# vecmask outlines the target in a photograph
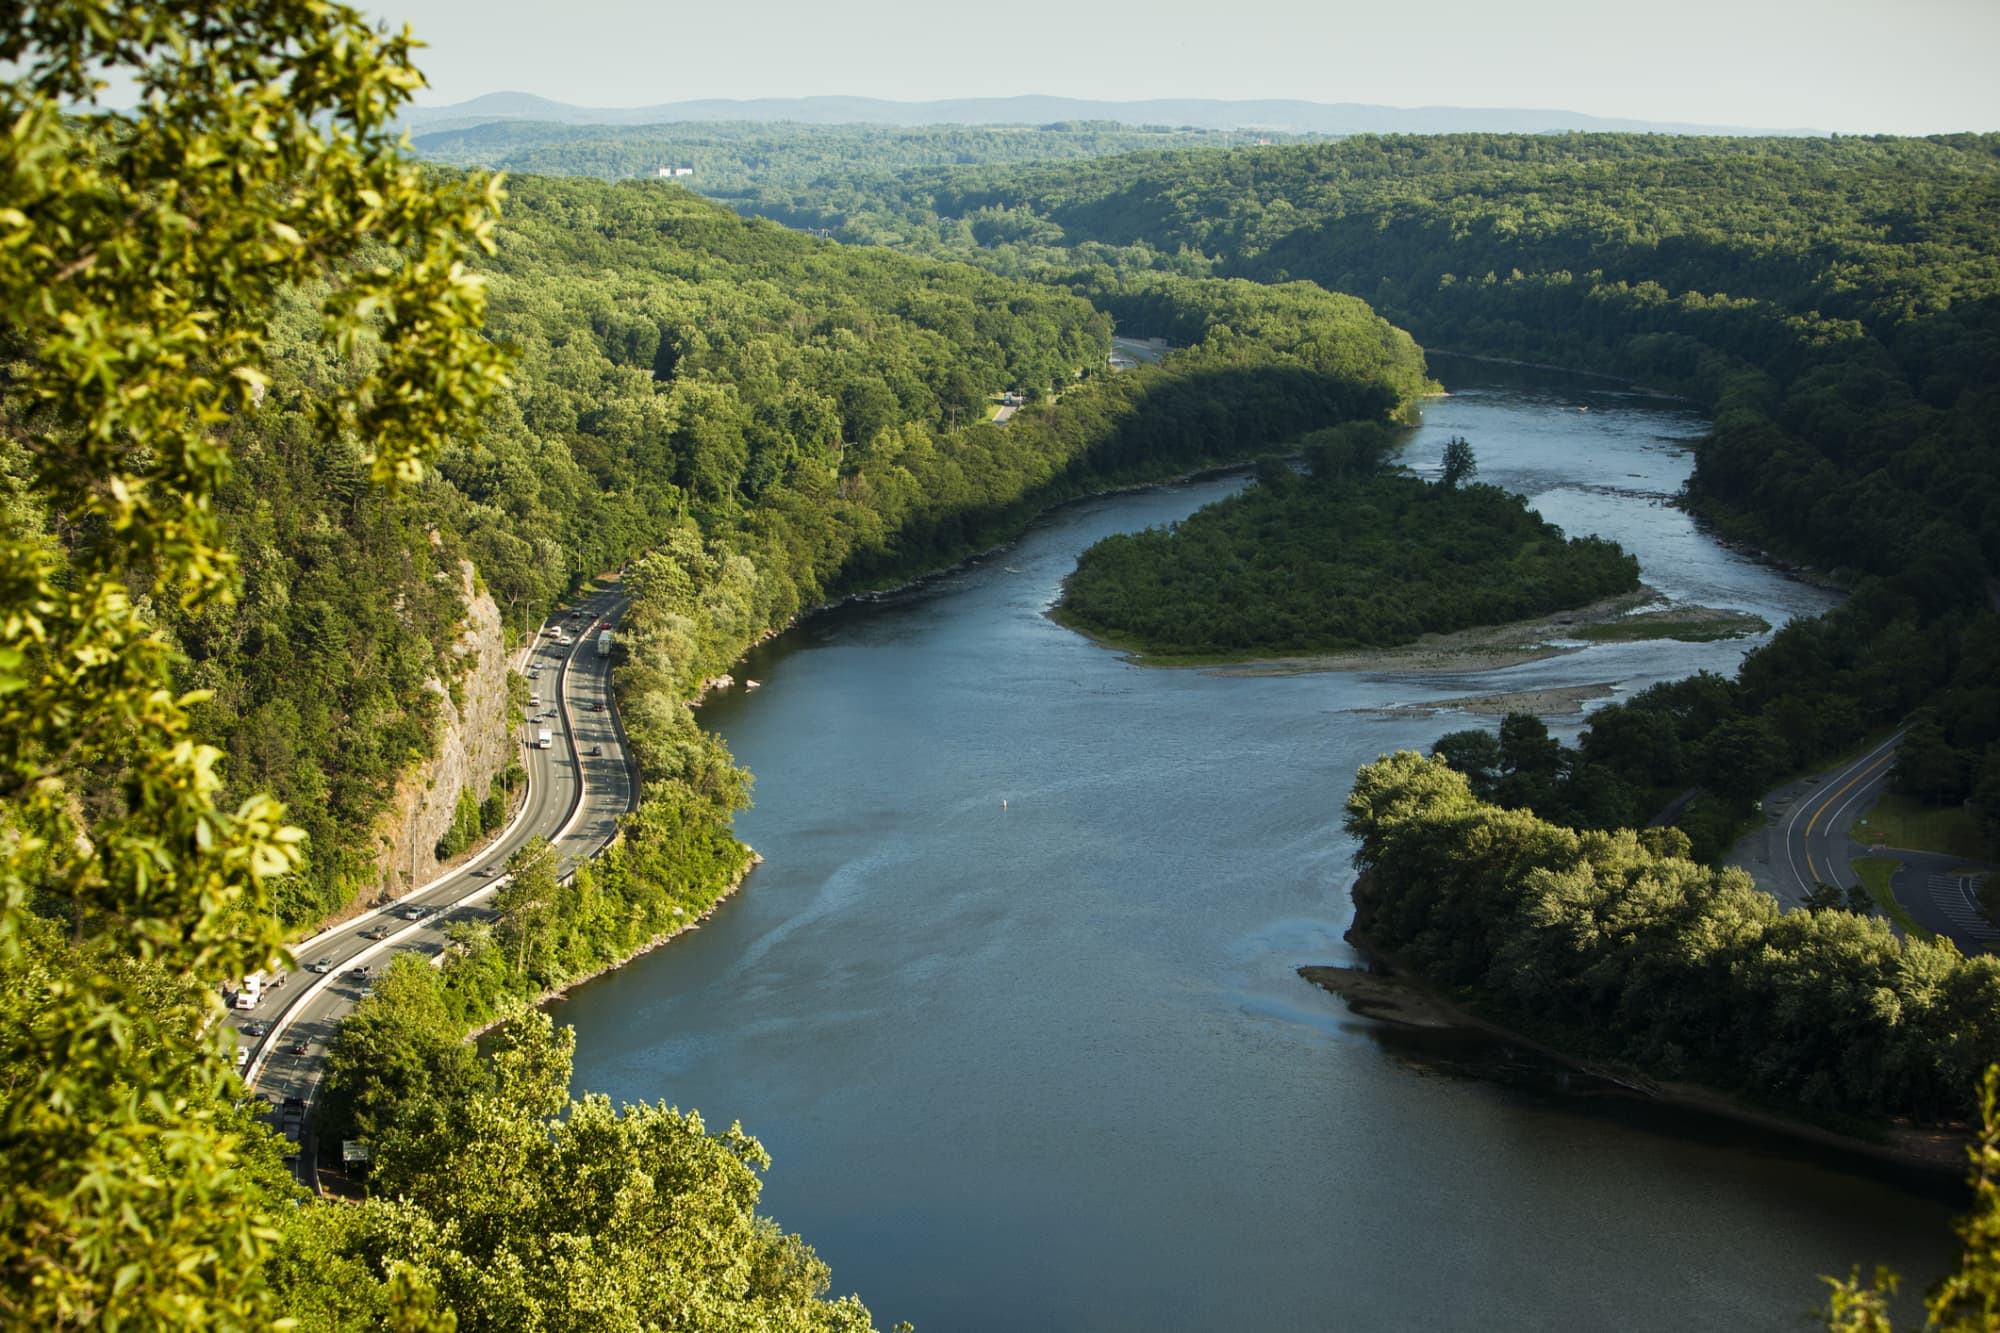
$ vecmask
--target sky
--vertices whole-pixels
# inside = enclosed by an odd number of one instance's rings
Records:
[[[1478,0],[1152,0],[1024,0],[976,5],[947,0],[758,0],[694,4],[655,0],[368,0],[363,11],[394,25],[407,22],[430,47],[417,60],[433,85],[417,102],[442,106],[491,92],[518,90],[585,107],[634,107],[687,99],[850,95],[905,101],[1038,94],[1108,100],[1166,97],[1277,98],[1390,105],[1537,108],[1609,117],[1760,128],[1907,134],[2000,130],[2000,0]]]

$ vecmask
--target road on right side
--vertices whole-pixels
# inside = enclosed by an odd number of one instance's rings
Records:
[[[1856,829],[1886,788],[1902,733],[1897,732],[1859,756],[1825,771],[1794,780],[1768,793],[1762,802],[1763,824],[1737,842],[1727,862],[1748,871],[1760,886],[1788,908],[1803,906],[1807,896],[1821,883],[1844,889],[1862,882],[1854,863],[1856,857],[1883,856],[1898,862],[1890,886],[1897,901],[1922,928],[1953,939],[1964,953],[1984,952],[2000,941],[2000,930],[1984,918],[1974,896],[1976,877],[1995,868],[1946,853],[1894,848],[1856,838]]]

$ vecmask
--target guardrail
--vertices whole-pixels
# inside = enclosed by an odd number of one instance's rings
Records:
[[[283,1035],[300,1016],[305,1006],[349,971],[394,948],[440,918],[485,899],[511,880],[503,874],[453,902],[441,905],[318,976],[286,1004],[260,1042],[242,1075],[246,1091],[253,1094],[273,1052],[280,1048]],[[563,659],[555,692],[563,721],[569,756],[577,775],[576,787],[564,822],[550,839],[552,847],[569,834],[584,813],[588,786],[577,749],[568,692],[571,669],[588,638],[579,638]],[[484,858],[478,856],[389,902],[323,931],[293,947],[294,956],[312,952],[315,947],[362,924],[407,910],[409,902],[483,866]],[[532,808],[532,769],[521,807],[493,841],[495,846],[505,841],[528,816]],[[607,614],[614,619],[628,602],[621,599]],[[614,703],[608,705],[621,736]],[[316,1068],[312,1081],[315,1092],[319,1076]],[[629,751],[620,746],[629,769]]]

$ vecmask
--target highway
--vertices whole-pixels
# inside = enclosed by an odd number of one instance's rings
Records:
[[[1900,731],[1845,767],[1808,780],[1777,821],[1782,837],[1786,889],[1797,893],[1799,902],[1821,883],[1844,889],[1860,881],[1852,868],[1848,844],[1855,819],[1872,805],[1891,775]]]
[[[1845,889],[1860,882],[1852,866],[1852,830],[1857,819],[1869,809],[1887,784],[1902,735],[1900,730],[1855,759],[1829,771],[1790,782],[1766,795],[1763,801],[1764,825],[1738,841],[1728,861],[1749,871],[1758,885],[1788,907],[1801,906],[1819,883]]]
[[[528,651],[526,670],[539,698],[519,739],[528,779],[527,795],[504,830],[465,862],[406,894],[291,946],[300,968],[281,975],[254,1009],[230,1011],[249,1059],[243,1073],[248,1094],[266,1096],[275,1108],[296,1097],[310,1106],[322,1073],[326,1047],[341,1020],[395,953],[415,951],[435,959],[446,945],[445,926],[480,912],[479,904],[505,882],[504,865],[514,852],[537,836],[555,844],[561,875],[609,845],[621,816],[635,805],[636,783],[609,689],[609,662],[595,651],[599,622],[616,623],[626,601],[616,589],[596,593],[553,618]],[[314,1153],[300,1154],[301,1179],[312,1184]],[[552,732],[552,748],[543,750],[530,743],[543,726]],[[565,647],[557,635],[565,628],[574,641]]]

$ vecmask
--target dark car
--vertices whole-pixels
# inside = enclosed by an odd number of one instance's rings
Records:
[[[261,1037],[267,1035],[271,1029],[270,1021],[259,1020],[244,1025],[240,1030],[244,1035],[250,1037]]]
[[[291,1055],[298,1056],[306,1056],[309,1052],[309,1043],[302,1041],[292,1043],[287,1049]]]
[[[603,753],[603,748],[601,744],[593,744],[588,752],[590,756],[601,756]]]

